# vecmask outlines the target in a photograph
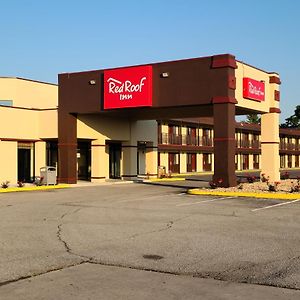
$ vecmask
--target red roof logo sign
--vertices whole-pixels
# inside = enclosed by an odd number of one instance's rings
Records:
[[[249,78],[243,78],[243,97],[249,99],[257,101],[264,101],[265,99],[265,85],[263,81],[259,81]]]
[[[104,71],[104,109],[125,108],[135,107],[152,106],[152,66],[141,66],[139,67],[135,67],[116,69]]]

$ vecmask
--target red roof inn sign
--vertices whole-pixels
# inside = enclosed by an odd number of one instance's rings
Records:
[[[104,72],[104,109],[124,108],[135,107],[152,106],[152,66],[140,66],[138,67],[134,67],[108,70]]]
[[[249,99],[257,101],[264,101],[265,99],[265,86],[264,82],[259,81],[249,78],[243,78],[243,97]]]

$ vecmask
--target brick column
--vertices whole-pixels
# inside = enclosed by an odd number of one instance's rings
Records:
[[[236,153],[235,144],[235,99],[228,99],[224,98],[214,102],[213,108],[214,118],[214,171],[213,180],[218,182],[221,178],[223,181],[221,185],[225,187],[236,186],[235,165],[235,151]]]
[[[227,54],[228,55],[219,55],[213,56],[211,69],[214,69],[215,78],[220,81],[216,95],[212,98],[214,121],[214,171],[213,180],[216,181],[223,180],[220,185],[224,187],[236,186],[235,165],[235,105],[237,102],[235,98],[236,83],[235,70],[237,67],[235,57]]]
[[[59,163],[58,182],[61,183],[77,183],[77,129],[77,117],[70,114],[61,110],[58,110],[58,159]]]

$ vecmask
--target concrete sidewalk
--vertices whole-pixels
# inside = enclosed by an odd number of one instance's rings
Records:
[[[112,266],[108,266],[96,264],[85,263],[58,271],[50,272],[42,275],[22,280],[2,286],[0,290],[0,298],[7,300],[77,300],[88,299],[92,300],[105,299],[113,300],[126,299],[134,300],[147,299],[151,300],[154,299],[160,300],[165,299],[187,299],[224,300],[241,299],[245,300],[262,299],[280,300],[285,299],[296,300],[300,299],[300,291],[256,285],[221,281],[210,279],[205,279],[187,276],[179,276],[170,274]]]

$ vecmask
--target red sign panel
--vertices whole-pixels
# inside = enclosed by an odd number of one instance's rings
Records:
[[[135,107],[152,106],[152,66],[140,66],[138,67],[133,67],[110,70],[104,71],[104,109],[124,108]]]
[[[265,86],[264,82],[259,81],[249,78],[243,78],[243,97],[249,99],[257,101],[264,101],[265,99]]]

